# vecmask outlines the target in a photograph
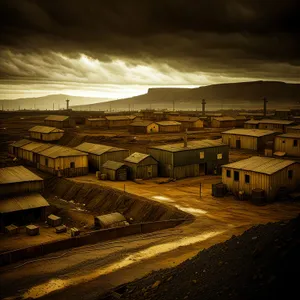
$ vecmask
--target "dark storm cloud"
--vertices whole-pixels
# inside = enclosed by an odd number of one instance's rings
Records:
[[[0,8],[1,44],[2,49],[9,49],[14,53],[34,53],[47,56],[49,51],[62,53],[71,58],[78,58],[82,52],[101,61],[108,62],[117,57],[125,59],[128,64],[155,64],[158,70],[163,62],[181,71],[190,72],[198,71],[225,74],[232,76],[297,79],[299,75],[300,55],[300,19],[298,15],[300,7],[298,0],[248,0],[205,0],[201,1],[175,0],[140,0],[80,1],[70,0],[58,1],[2,0]],[[26,72],[34,76],[44,74],[34,74],[42,71],[23,69],[19,61],[18,76],[26,76]],[[11,62],[6,62],[3,76],[11,76],[16,68]],[[56,63],[64,68],[64,61],[56,61]]]

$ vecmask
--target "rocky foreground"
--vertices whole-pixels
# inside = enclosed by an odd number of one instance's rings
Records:
[[[240,236],[234,236],[228,241],[203,250],[195,257],[174,268],[155,272],[146,277],[115,290],[114,295],[124,299],[145,300],[203,299],[291,299],[299,297],[300,263],[300,215],[298,218],[288,221],[255,226],[248,230]],[[113,298],[109,296],[104,299]]]

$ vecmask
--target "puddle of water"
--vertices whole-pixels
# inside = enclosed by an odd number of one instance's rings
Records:
[[[200,209],[188,207],[184,207],[179,205],[175,205],[175,207],[183,211],[190,213],[194,215],[198,215],[207,214],[207,211]]]
[[[183,246],[187,246],[193,244],[203,241],[218,235],[224,233],[224,231],[218,231],[214,232],[206,232],[196,236],[182,238],[176,241],[153,246],[130,255],[119,261],[102,268],[94,271],[85,275],[72,277],[73,278],[59,279],[53,279],[45,283],[35,286],[30,289],[23,295],[23,299],[27,299],[31,297],[34,299],[36,299],[46,295],[52,292],[59,290],[82,283],[90,281],[95,279],[103,275],[110,273],[128,266],[156,256],[160,254],[168,252],[176,249]]]
[[[163,196],[152,196],[153,199],[156,200],[164,201],[169,202],[175,202],[173,200],[167,197]]]

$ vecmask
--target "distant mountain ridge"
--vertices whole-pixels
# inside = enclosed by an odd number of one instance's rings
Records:
[[[70,106],[75,105],[81,105],[87,103],[93,103],[101,101],[106,101],[111,99],[103,98],[84,97],[78,96],[72,96],[64,94],[52,94],[45,96],[39,97],[25,98],[21,98],[9,100],[0,100],[0,109],[4,108],[4,110],[10,109],[9,110],[27,109],[52,110],[54,105],[54,110],[62,109],[66,109],[66,99],[70,99]]]
[[[173,108],[173,102],[175,109],[182,109],[201,110],[201,105],[202,99],[206,99],[208,110],[239,108],[260,108],[263,96],[269,100],[269,107],[284,107],[297,105],[300,101],[300,84],[296,84],[274,81],[254,81],[252,82],[229,83],[217,84],[195,88],[150,88],[146,94],[128,98],[89,105],[90,110],[127,110],[152,108],[156,109]],[[84,110],[88,106],[80,106],[74,107],[74,109]]]

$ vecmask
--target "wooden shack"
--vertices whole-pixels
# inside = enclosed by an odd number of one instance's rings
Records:
[[[259,127],[259,120],[252,119],[247,121],[244,124],[244,128],[247,129],[258,129]]]
[[[285,133],[287,127],[293,125],[295,121],[285,120],[284,120],[264,119],[260,120],[250,120],[246,122],[244,127],[248,129],[263,129],[272,130],[276,132],[280,132]]]
[[[124,162],[129,168],[129,177],[131,180],[140,179],[147,179],[154,178],[158,176],[158,162],[152,157],[148,154],[141,153],[135,152],[125,159],[124,158]]]
[[[38,153],[53,146],[52,144],[48,144],[35,142],[31,142],[31,143],[25,145],[19,148],[18,154],[18,158],[27,161],[25,162],[29,162],[35,165],[39,162],[38,157]]]
[[[159,129],[157,124],[151,121],[144,120],[142,121],[136,121],[132,122],[129,126],[129,132],[136,134],[142,134],[153,133],[157,133]]]
[[[230,148],[243,149],[247,149],[251,150],[260,151],[264,150],[266,146],[269,142],[273,142],[276,135],[274,131],[267,130],[253,129],[248,129],[240,128],[238,129],[233,129],[223,132],[222,133],[222,139],[223,143],[228,144]]]
[[[154,159],[158,161],[158,172],[159,176],[179,179],[181,178],[198,176],[208,174],[221,174],[221,165],[228,163],[229,159],[229,147],[220,140],[203,140],[199,141],[189,141],[186,146],[184,143],[180,143],[156,146],[148,148],[148,152]]]
[[[20,140],[8,145],[8,151],[9,155],[16,157],[17,157],[21,156],[19,155],[19,151],[20,147],[21,147],[27,144],[32,143],[32,141],[27,139],[22,139]]]
[[[46,210],[49,204],[45,198],[38,193],[27,193],[19,195],[6,195],[0,199],[0,231],[3,232],[5,227],[10,224],[25,225],[33,221],[40,220],[44,221],[46,217]]]
[[[187,116],[179,116],[169,115],[169,120],[174,121],[181,123],[181,129],[182,131],[189,130],[198,130],[204,127],[204,122],[199,117]]]
[[[129,150],[121,148],[114,147],[100,144],[96,144],[84,142],[76,147],[74,148],[77,150],[84,152],[88,154],[88,160],[91,167],[97,170],[100,170],[102,166],[106,161],[110,160],[114,161],[121,162],[127,157],[129,156]]]
[[[69,116],[59,115],[51,115],[44,119],[44,122],[46,126],[47,126],[59,128],[68,128],[73,127],[75,126],[75,122]]]
[[[211,121],[211,127],[214,128],[226,128],[235,127],[236,125],[235,118],[228,116],[225,116],[221,117],[213,117]]]
[[[94,223],[96,228],[103,229],[118,227],[124,226],[128,224],[125,217],[120,213],[116,212],[108,214],[93,217],[94,218]]]
[[[128,127],[129,124],[132,123],[135,117],[133,116],[129,116],[123,115],[121,116],[106,116],[107,124],[108,128],[113,128]]]
[[[282,109],[276,109],[275,112],[275,118],[280,119],[287,120],[291,115],[291,111],[290,109],[286,109],[280,108]]]
[[[106,175],[108,180],[117,181],[126,181],[127,179],[127,172],[128,168],[124,163],[108,160],[102,165],[101,170],[101,174],[105,174]]]
[[[300,125],[295,125],[297,126],[291,126],[286,128],[286,132],[289,133],[291,133],[300,134]]]
[[[67,177],[82,176],[88,174],[88,154],[69,147],[55,145],[38,153],[40,162],[37,164],[37,168],[43,171],[50,173],[54,175]]]
[[[240,128],[239,127],[243,128],[246,121],[250,119],[245,116],[237,115],[239,116],[235,116],[235,127],[236,127]]]
[[[87,126],[94,128],[101,128],[106,127],[108,126],[107,121],[107,119],[105,118],[87,118],[85,124]]]
[[[263,190],[267,200],[274,200],[276,197],[279,191],[283,189],[289,191],[293,191],[298,185],[300,178],[300,164],[294,161],[265,157],[252,156],[253,157],[228,164],[222,167],[222,182],[226,185],[227,189],[236,195],[240,192],[244,193],[246,197],[251,197],[253,189],[261,189]]]
[[[294,133],[285,133],[287,134],[283,134],[276,136],[275,141],[274,150],[275,152],[280,151],[278,152],[283,152],[288,156],[300,157],[300,134]]]
[[[31,138],[43,141],[56,141],[62,138],[63,134],[64,134],[64,130],[59,129],[54,127],[44,126],[34,126],[33,128],[29,129],[30,136]]]
[[[13,167],[0,168],[0,196],[6,196],[14,194],[26,193],[31,192],[39,192],[43,190],[44,186],[43,179],[38,176],[23,166],[15,166]]]
[[[158,124],[158,129],[160,133],[169,133],[180,132],[181,130],[181,123],[174,121],[159,121],[161,122],[156,122],[157,126]]]

